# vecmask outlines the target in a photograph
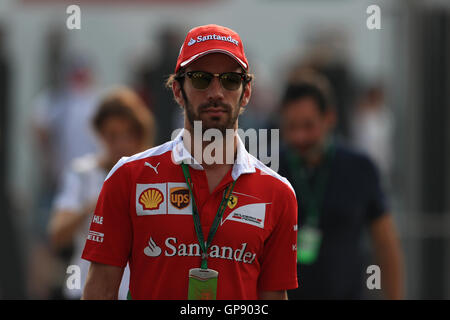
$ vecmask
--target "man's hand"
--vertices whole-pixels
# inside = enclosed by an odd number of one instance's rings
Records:
[[[404,299],[404,282],[403,259],[396,231],[391,214],[385,214],[373,222],[370,228],[372,239],[374,245],[376,257],[382,273],[382,285],[384,296],[388,299]]]
[[[281,290],[283,291],[260,291],[259,294],[259,299],[262,300],[286,300],[288,299],[286,290]]]
[[[68,246],[73,240],[76,234],[84,225],[86,219],[91,219],[93,213],[96,205],[96,200],[86,204],[79,212],[68,209],[64,209],[54,212],[48,226],[48,232],[52,248],[59,250]]]

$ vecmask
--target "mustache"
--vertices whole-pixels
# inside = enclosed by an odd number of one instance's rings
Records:
[[[305,156],[311,155],[323,152],[323,150],[322,146],[316,143],[306,143],[304,144],[299,144],[295,145],[295,148],[301,153]]]
[[[219,108],[219,107],[224,110],[223,111],[227,112],[231,112],[231,105],[225,103],[219,102],[210,102],[202,104],[199,107],[199,112],[202,112],[210,108]]]

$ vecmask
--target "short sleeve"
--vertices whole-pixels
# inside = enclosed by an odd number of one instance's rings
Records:
[[[130,196],[129,182],[125,165],[117,169],[115,167],[113,174],[109,174],[102,187],[90,227],[82,257],[84,259],[95,262],[122,267],[126,265],[131,251],[132,231],[131,220],[129,212],[129,194]]]
[[[81,179],[80,175],[72,170],[67,170],[64,174],[61,187],[58,193],[55,198],[53,205],[53,211],[66,210],[72,211],[76,213],[81,211],[82,205],[81,192],[82,186]]]
[[[258,282],[258,289],[261,291],[276,291],[281,290],[294,289],[298,287],[297,276],[297,204],[294,192],[286,187],[283,196],[277,197],[278,202],[271,204],[275,207],[272,209],[274,213],[278,213],[278,218],[274,227],[270,235],[265,242],[262,258],[260,276]],[[278,205],[279,211],[276,208]]]
[[[367,220],[369,223],[380,217],[389,211],[386,197],[382,189],[379,173],[378,169],[373,162],[367,159],[367,167],[368,179],[367,184],[369,188],[367,212]]]

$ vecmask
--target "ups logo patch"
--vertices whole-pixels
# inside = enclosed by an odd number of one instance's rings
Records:
[[[170,189],[170,201],[172,205],[179,209],[182,209],[188,206],[190,202],[190,194],[188,189],[184,187],[175,187]]]

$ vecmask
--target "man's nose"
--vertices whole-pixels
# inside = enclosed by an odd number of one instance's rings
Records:
[[[310,139],[310,136],[307,131],[299,129],[298,129],[294,131],[292,135],[293,139],[295,140],[297,144],[303,144],[307,143]]]
[[[223,99],[224,95],[224,89],[220,83],[220,81],[218,77],[214,77],[211,81],[211,82],[208,88],[207,89],[207,98],[210,100],[219,100]]]

